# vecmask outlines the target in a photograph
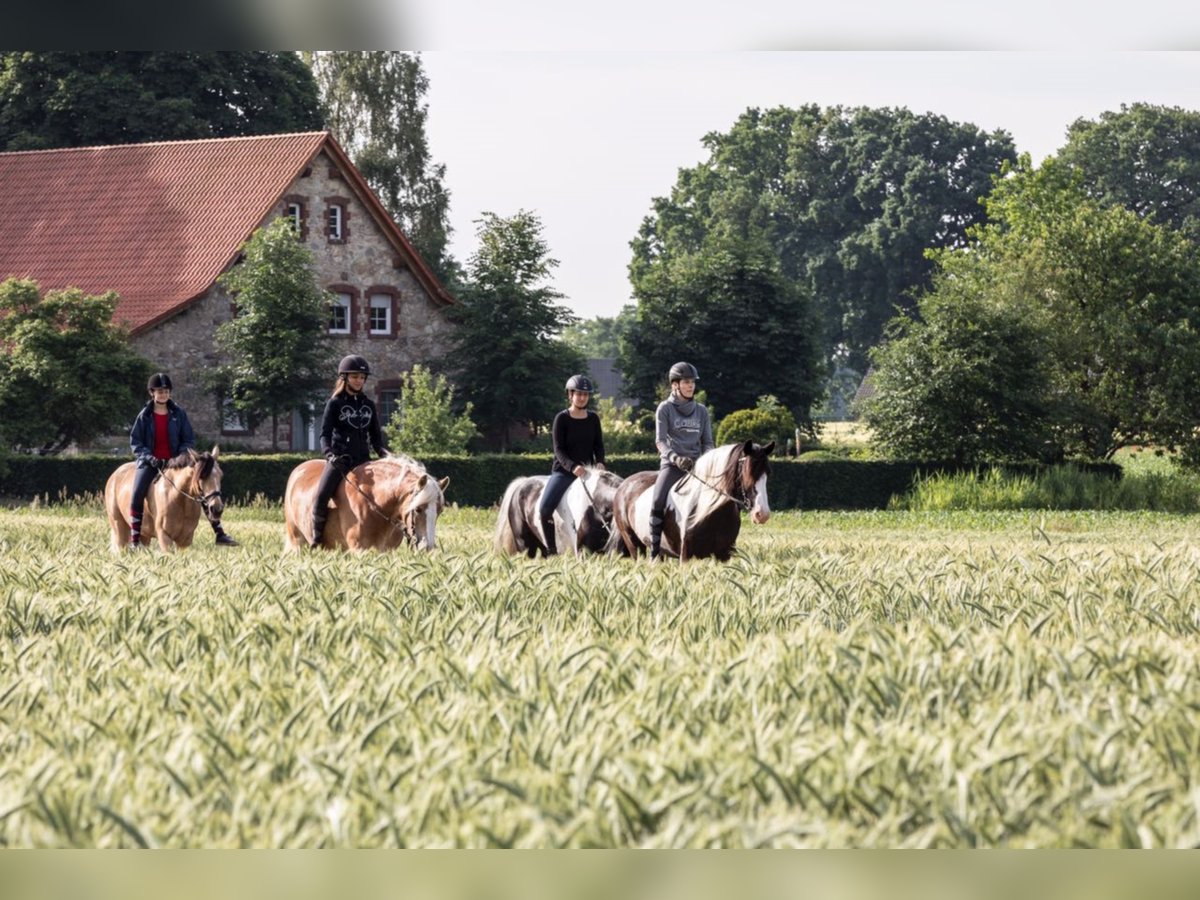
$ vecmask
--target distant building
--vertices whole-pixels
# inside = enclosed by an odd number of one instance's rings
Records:
[[[328,330],[340,354],[359,353],[370,361],[374,376],[368,384],[386,420],[398,399],[401,377],[414,366],[444,354],[453,328],[445,313],[452,299],[328,131],[208,140],[164,142],[0,154],[0,280],[12,276],[36,279],[44,291],[74,286],[92,294],[115,290],[121,297],[115,316],[131,327],[134,348],[175,380],[177,400],[185,406],[203,440],[224,437],[255,447],[271,446],[270,426],[249,430],[223,399],[206,392],[204,376],[220,362],[214,343],[215,328],[232,317],[231,297],[215,280],[238,261],[239,247],[259,228],[279,217],[292,218],[300,238],[312,252],[322,286],[332,293]],[[317,439],[312,410],[298,408],[290,419],[281,419],[278,439],[283,447],[312,450]]]
[[[588,372],[595,386],[597,395],[602,398],[609,398],[614,399],[618,407],[629,407],[637,405],[637,401],[624,393],[624,378],[615,366],[615,358],[593,358],[587,360]]]

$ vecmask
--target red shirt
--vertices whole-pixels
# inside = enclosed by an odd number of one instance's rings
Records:
[[[155,457],[161,459],[170,459],[172,455],[169,442],[168,431],[168,414],[162,414],[154,413],[154,429],[155,433],[153,451]]]

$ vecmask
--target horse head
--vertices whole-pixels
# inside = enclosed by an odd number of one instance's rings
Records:
[[[769,457],[775,446],[774,440],[765,445],[760,445],[750,440],[746,440],[732,453],[729,469],[730,493],[742,500],[750,512],[752,521],[758,524],[764,524],[771,515],[767,494],[767,479],[771,470]]]
[[[437,480],[427,473],[422,464],[405,456],[390,456],[386,458],[397,462],[401,467],[392,489],[396,493],[392,503],[386,503],[387,508],[398,504],[400,517],[407,537],[414,547],[431,551],[436,549],[436,522],[445,505],[444,492],[449,483],[448,477]]]
[[[219,522],[224,509],[224,505],[221,487],[223,472],[218,462],[219,446],[215,444],[211,452],[197,453],[193,448],[186,451],[186,461],[181,464],[191,467],[191,480],[189,486],[189,492],[200,504],[209,522]]]

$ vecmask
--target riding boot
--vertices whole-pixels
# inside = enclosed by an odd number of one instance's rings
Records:
[[[547,556],[553,555],[557,555],[555,527],[553,518],[541,520],[542,527]]]
[[[311,549],[319,549],[322,545],[322,538],[327,516],[327,511],[314,511],[312,521],[311,539],[309,545]]]
[[[649,522],[650,526],[651,545],[650,548],[649,557],[652,561],[661,559],[661,541],[663,526],[663,518],[661,513],[656,511],[652,511]]]
[[[215,543],[220,546],[239,546],[239,542],[234,539],[225,532],[220,521],[213,521],[211,523],[215,536]]]

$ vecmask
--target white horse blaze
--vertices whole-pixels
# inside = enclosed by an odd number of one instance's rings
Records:
[[[767,477],[764,473],[758,479],[756,483],[756,498],[752,508],[751,515],[755,523],[762,524],[766,522],[770,517],[771,513],[767,493]]]

